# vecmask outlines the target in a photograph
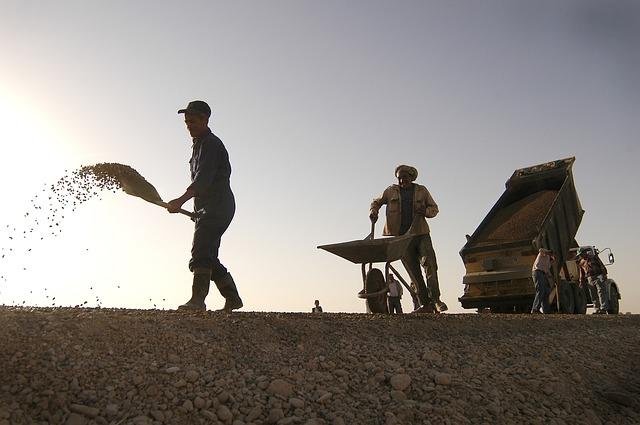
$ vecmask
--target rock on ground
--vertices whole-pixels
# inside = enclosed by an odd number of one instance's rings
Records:
[[[30,308],[0,307],[0,424],[246,424],[483,424],[640,424],[640,316],[504,315],[408,315],[396,316],[353,314],[236,313]]]

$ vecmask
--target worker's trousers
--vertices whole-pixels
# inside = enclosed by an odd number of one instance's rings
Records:
[[[609,292],[607,283],[604,275],[599,275],[597,276],[589,276],[587,280],[588,281],[588,285],[592,300],[596,309],[609,310]]]
[[[430,234],[424,234],[411,246],[406,254],[402,259],[403,264],[417,289],[419,299],[422,305],[427,305],[440,299],[440,294],[437,270],[437,261]],[[426,285],[422,273],[421,267],[424,269],[427,280]]]
[[[392,314],[401,314],[403,313],[401,303],[401,297],[397,296],[388,296],[388,303],[389,313]]]
[[[220,261],[218,257],[221,238],[231,222],[235,212],[235,202],[229,202],[228,205],[220,205],[213,212],[209,212],[204,216],[195,220],[195,225],[194,234],[191,252],[191,259],[189,262],[189,268],[192,272],[195,268],[211,268],[211,280],[221,280],[228,272],[226,268]]]
[[[550,290],[550,286],[546,274],[541,270],[533,270],[532,276],[535,286],[536,292],[531,311],[533,313],[539,313],[542,306],[542,313],[548,314],[550,310],[548,302],[548,298]]]

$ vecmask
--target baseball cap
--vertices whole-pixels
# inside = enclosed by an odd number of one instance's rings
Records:
[[[576,252],[577,255],[581,255],[585,253],[588,253],[589,251],[588,247],[579,247]]]
[[[187,108],[178,110],[178,114],[187,113],[194,113],[204,115],[208,117],[211,115],[211,109],[207,103],[203,101],[199,100],[195,100],[188,103]]]

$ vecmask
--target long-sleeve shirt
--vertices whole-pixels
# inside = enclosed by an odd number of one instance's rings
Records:
[[[193,140],[192,155],[190,160],[191,184],[189,188],[195,191],[194,207],[196,211],[207,214],[214,208],[221,208],[234,203],[233,195],[230,186],[231,167],[227,150],[221,140],[210,131]]]

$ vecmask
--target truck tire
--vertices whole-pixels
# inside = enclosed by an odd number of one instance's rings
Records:
[[[577,283],[571,283],[574,295],[574,314],[586,314],[587,306],[587,296],[585,292],[585,288],[581,288]]]
[[[373,267],[366,275],[365,284],[365,293],[371,294],[382,290],[387,287],[384,276],[381,270]],[[372,298],[367,298],[366,302],[370,312],[373,313],[388,313],[388,309],[386,295]]]
[[[570,283],[566,281],[560,281],[559,287],[560,309],[561,313],[573,314],[575,309],[574,293]]]
[[[616,284],[611,281],[606,282],[609,286],[609,307],[608,314],[619,314],[619,295]]]

